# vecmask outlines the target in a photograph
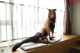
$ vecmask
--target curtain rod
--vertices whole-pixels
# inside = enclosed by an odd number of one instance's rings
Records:
[[[18,4],[10,2],[0,1],[0,3],[5,3],[15,5],[15,4],[18,5],[24,6],[24,4]]]
[[[14,5],[18,5],[25,6],[24,4],[18,4],[10,2],[0,1],[0,3],[5,3]],[[36,6],[27,5],[30,7],[34,7]],[[56,9],[56,11],[62,11],[64,10],[60,10]],[[43,7],[41,7],[37,6],[37,7],[41,8],[45,8]],[[46,8],[44,9],[48,9],[50,8]]]

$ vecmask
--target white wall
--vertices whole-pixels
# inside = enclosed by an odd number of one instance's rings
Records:
[[[75,3],[71,3],[72,7],[71,9],[72,9],[71,15],[73,16],[71,16],[72,22],[72,33],[75,34],[80,34],[80,2],[73,2]]]

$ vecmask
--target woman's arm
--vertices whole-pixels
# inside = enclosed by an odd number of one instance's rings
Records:
[[[50,38],[50,28],[49,23],[50,25],[50,20],[48,18],[45,23],[44,25],[46,26],[44,26],[47,33],[48,33],[48,34]]]

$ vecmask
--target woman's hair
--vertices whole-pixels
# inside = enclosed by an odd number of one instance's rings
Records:
[[[48,18],[54,22],[55,22],[56,18],[56,9],[49,9]],[[50,16],[51,12],[55,13],[54,14],[54,19],[51,19]]]

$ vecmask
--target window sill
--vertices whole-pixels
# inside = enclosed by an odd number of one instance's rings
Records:
[[[14,40],[16,41],[11,41],[0,43],[0,47],[7,47],[12,46],[18,42],[23,41],[21,40]],[[60,42],[63,42],[61,41],[67,40],[71,38],[76,37],[76,34],[75,36],[73,35],[64,35],[61,40]],[[56,42],[57,41],[53,41],[52,43]]]
[[[75,38],[75,37],[78,37],[76,35],[64,35],[60,41],[57,42],[55,41],[55,43],[53,42],[53,43],[49,43],[50,44],[36,43],[35,45],[34,43],[27,43],[27,46],[24,46],[25,49],[27,48],[27,52],[36,51],[36,50],[39,50],[41,48],[42,50],[43,48],[50,47],[51,46],[52,47],[54,45],[58,44],[58,43],[64,42],[66,41]],[[13,45],[17,42],[13,41],[12,42],[4,42],[4,43],[0,43],[0,47],[9,47],[9,48],[12,48]],[[19,48],[18,51],[24,51],[24,50],[22,50]],[[32,46],[29,46],[31,44]],[[52,46],[51,45],[52,45]],[[44,50],[45,50],[45,49]]]
[[[3,47],[10,47],[16,44],[17,43],[23,41],[21,40],[16,40],[12,41],[2,42],[0,44],[0,48]]]
[[[24,47],[26,44],[26,48],[29,48],[29,49],[32,48],[38,48],[39,47],[48,45],[49,44],[39,43],[31,43],[32,42],[24,44],[23,43]],[[0,43],[0,48],[3,47],[10,47],[16,44],[17,43],[23,41],[21,40],[17,40],[13,41],[9,41]],[[51,43],[56,42],[58,41],[56,37],[56,40]],[[29,46],[31,44],[30,48]],[[35,45],[34,46],[34,47],[31,46]],[[27,47],[27,46],[28,46],[28,47]]]
[[[54,38],[51,42],[49,39],[49,43],[46,43],[46,41],[40,41],[37,43],[30,42],[28,43],[23,44],[20,48],[21,48],[21,49],[26,51],[27,49],[27,51],[32,50],[38,48],[44,47],[50,45],[48,44],[52,44],[56,42],[58,42],[63,38],[57,37],[59,38]]]
[[[65,35],[62,37],[63,38],[56,41],[54,41],[48,44],[38,43],[35,44],[35,46],[33,45],[35,47],[27,46],[27,43],[24,47],[23,45],[24,49],[22,47],[22,50],[27,51],[32,51],[37,50],[41,48],[50,46],[56,44],[69,40],[74,38],[78,36],[75,35]],[[40,46],[37,46],[38,45]]]

